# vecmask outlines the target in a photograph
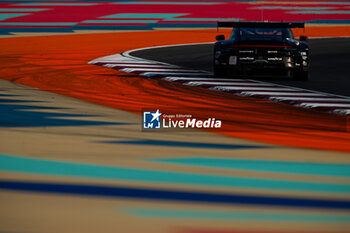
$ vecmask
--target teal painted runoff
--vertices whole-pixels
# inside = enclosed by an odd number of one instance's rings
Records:
[[[50,10],[48,9],[43,9],[27,8],[2,8],[1,7],[0,12],[34,12],[41,11]]]
[[[16,5],[23,6],[91,6],[99,4],[97,3],[52,3],[46,2],[48,3],[20,3]]]
[[[165,13],[122,13],[118,14],[109,15],[101,17],[102,18],[120,18],[127,19],[125,18],[138,19],[138,18],[145,19],[149,19],[147,18],[156,19],[164,19],[168,18],[177,17],[188,15],[189,14],[183,14]]]
[[[309,10],[311,11],[295,11],[289,12],[287,13],[296,14],[350,14],[350,11],[336,11],[338,10],[330,11],[313,11]]]
[[[284,173],[305,175],[328,176],[346,177],[350,177],[350,164],[320,163],[301,162],[283,161],[278,161],[243,159],[219,158],[197,157],[191,157],[189,158],[181,158],[159,159],[152,159],[148,161],[150,161],[183,165],[194,166],[228,169],[247,170],[252,171],[269,172]]]
[[[224,220],[233,220],[268,221],[274,221],[297,222],[332,222],[336,223],[343,222],[350,222],[350,214],[344,214],[324,213],[320,214],[314,213],[310,214],[300,213],[269,213],[243,212],[213,211],[207,212],[203,211],[187,210],[161,209],[130,208],[126,208],[122,210],[122,211],[128,214],[136,216],[148,217],[163,218],[192,219]]]
[[[322,182],[322,183],[317,182],[295,181],[274,179],[243,177],[206,174],[201,174],[180,172],[160,171],[141,169],[87,164],[30,158],[4,155],[0,155],[0,170],[10,172],[14,172],[30,174],[51,175],[55,176],[74,177],[100,179],[120,180],[129,181],[158,183],[177,184],[192,186],[217,187],[240,188],[286,191],[291,192],[299,191],[304,192],[318,192],[333,193],[350,194],[350,184],[339,184]]]
[[[84,23],[156,23],[159,21],[157,20],[86,20],[88,21],[84,21]]]
[[[238,19],[228,18],[170,18],[172,19],[167,19],[167,21],[238,21]]]
[[[72,26],[77,24],[75,23],[37,23],[21,22],[13,23],[15,22],[0,22],[0,27],[1,25],[4,26]]]
[[[313,6],[308,7],[304,7],[288,6],[261,6],[253,8],[256,9],[261,9],[276,10],[274,9],[283,10],[322,10],[331,9],[335,7],[311,7]]]
[[[20,13],[0,13],[0,20],[4,20],[12,18],[24,16],[25,16],[30,14]]]
[[[147,5],[212,5],[223,4],[219,2],[184,2],[156,2],[140,1],[136,1],[134,2],[130,1],[126,1],[124,2],[116,2],[113,4],[130,4]]]

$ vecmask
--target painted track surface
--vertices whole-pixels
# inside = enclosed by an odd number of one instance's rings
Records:
[[[140,120],[137,115],[9,82],[0,79],[0,127],[1,131],[0,138],[0,190],[0,227],[6,232],[101,232],[101,228],[107,231],[139,232],[144,230],[155,232],[273,232],[347,232],[349,225],[349,166],[350,162],[348,154],[344,153],[268,145],[199,131],[148,133],[140,132]],[[124,74],[123,79],[132,79]],[[145,97],[138,93],[137,98]],[[152,82],[154,88],[158,82]],[[100,77],[99,72],[93,73]]]
[[[2,78],[24,84],[116,108],[140,114],[142,108],[161,109],[171,112],[175,109],[185,112],[191,112],[199,117],[207,116],[207,109],[215,110],[219,117],[227,122],[227,127],[223,133],[227,135],[271,143],[303,147],[342,151],[349,151],[349,134],[345,132],[346,126],[344,119],[340,121],[343,130],[335,132],[323,131],[309,131],[309,125],[318,124],[317,128],[321,129],[333,122],[339,125],[339,119],[335,116],[327,114],[323,115],[311,110],[296,110],[296,108],[270,102],[257,102],[249,98],[235,97],[228,93],[218,93],[198,87],[184,88],[182,85],[155,79],[145,79],[136,75],[126,76],[124,72],[120,72],[102,67],[92,66],[87,63],[95,58],[135,48],[141,48],[155,45],[153,37],[158,39],[157,45],[185,43],[193,42],[193,37],[199,42],[206,42],[212,40],[218,32],[211,30],[197,31],[118,33],[118,37],[112,34],[78,35],[51,37],[40,37],[3,39]],[[246,118],[246,110],[254,112],[265,112],[265,117],[251,113],[252,118]],[[142,36],[143,40],[130,42],[130,36]],[[289,117],[281,122],[281,112]],[[217,102],[222,103],[219,111]],[[312,119],[325,119],[319,122]],[[310,28],[310,33],[317,33]],[[240,122],[239,126],[234,122]],[[318,33],[323,31],[318,29]],[[255,127],[257,122],[259,127]]]
[[[141,49],[136,50],[136,52],[130,51],[120,54],[103,57],[95,59],[88,63],[126,72],[130,72],[154,79],[159,79],[187,85],[200,87],[198,91],[209,88],[221,91],[226,91],[225,88],[234,93],[245,96],[250,95],[254,97],[262,98],[269,97],[268,99],[272,101],[285,102],[293,105],[325,111],[332,111],[335,113],[348,114],[349,104],[349,98],[345,97],[328,95],[324,93],[314,92],[303,89],[294,89],[282,86],[274,86],[268,83],[251,80],[216,80],[211,74],[201,70],[196,70],[184,67],[170,65],[167,63],[161,63],[160,60],[165,61],[175,54],[181,53],[182,56],[187,57],[186,53],[181,48],[204,46],[200,45],[190,46],[179,46],[171,47],[166,46],[161,48]],[[348,127],[347,116],[337,116],[316,111],[313,116],[304,115],[300,112],[309,112],[298,109],[291,109],[291,114],[282,110],[275,112],[270,109],[266,106],[261,110],[255,109],[250,115],[255,115],[255,111],[260,113],[255,117],[250,120],[240,118],[232,122],[234,116],[243,114],[236,105],[233,105],[231,111],[235,112],[226,117],[220,115],[221,119],[225,119],[225,126],[223,131],[219,132],[228,135],[248,138],[252,136],[256,139],[268,142],[274,141],[282,144],[315,147],[326,146],[324,148],[349,151],[349,144],[346,138],[350,135],[347,133]],[[129,53],[153,59],[162,55],[156,52],[155,55],[145,56],[155,50],[166,52],[165,59],[156,59],[160,62],[130,56]],[[310,144],[303,140],[298,142],[295,139],[296,137],[308,140],[320,140],[320,135],[328,135],[327,141],[332,143],[324,146],[328,143],[324,141],[320,144]],[[342,135],[344,142],[343,146],[338,147],[331,138],[329,132],[336,137]],[[270,120],[280,118],[283,111],[288,119],[283,124],[281,120],[273,124]],[[251,103],[255,101],[262,103],[253,98],[243,98],[247,100]],[[270,116],[261,118],[262,113],[266,114],[268,110]],[[241,110],[248,108],[248,104],[244,103]],[[277,134],[271,137],[267,136],[272,131]],[[214,110],[217,117],[219,107]],[[237,98],[235,95],[230,95],[232,99]],[[240,121],[241,125],[237,126],[236,121]],[[193,62],[194,57],[190,57],[191,62]],[[213,93],[212,97],[218,96]],[[266,89],[271,90],[266,93]],[[278,108],[283,106],[278,104]],[[284,131],[289,131],[286,135]],[[296,97],[298,101],[294,100]]]
[[[263,10],[265,20],[274,21],[304,21],[311,25],[317,25],[348,26],[350,22],[348,15],[348,1],[342,1],[253,1],[248,0],[236,1],[163,1],[100,1],[71,1],[55,2],[42,0],[36,1],[17,1],[5,0],[0,2],[0,9],[2,8],[0,15],[0,34],[5,35],[19,34],[21,37],[27,33],[85,33],[90,30],[102,30],[106,31],[125,30],[149,30],[189,28],[216,28],[216,20],[230,20],[253,21],[261,20]]]

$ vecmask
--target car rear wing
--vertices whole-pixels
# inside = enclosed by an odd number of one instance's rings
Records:
[[[221,27],[238,28],[236,27],[253,28],[305,28],[304,23],[298,22],[230,22],[224,21],[222,22],[218,21],[217,24],[217,28]]]

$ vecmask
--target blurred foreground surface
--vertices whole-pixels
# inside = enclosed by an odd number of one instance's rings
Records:
[[[247,100],[213,92],[166,83],[87,64],[92,59],[133,49],[149,46],[213,41],[217,30],[160,31],[156,30],[189,28],[215,28],[217,19],[232,20],[232,15],[238,20],[260,20],[262,9],[267,20],[304,20],[315,26],[296,33],[311,36],[349,36],[348,1],[321,2],[317,1],[267,1],[151,2],[71,1],[59,2],[37,1],[1,1],[0,30],[1,35],[0,54],[0,232],[43,232],[180,232],[184,233],[269,232],[350,232],[350,167],[348,131],[326,132],[285,131],[284,127],[278,128],[278,133],[257,131],[241,133],[234,131],[228,136],[201,131],[142,132],[140,113],[142,108],[161,109],[176,108],[180,110],[213,108],[214,106],[228,112],[225,117],[238,119],[236,125],[251,119],[235,113],[231,105],[242,106]],[[275,104],[269,105],[273,111],[259,122],[286,122],[277,113],[282,110],[295,117],[293,108]],[[303,117],[301,123],[312,121],[318,112],[297,110]],[[258,119],[267,102],[252,104],[253,117]],[[127,29],[125,33],[93,34],[97,32],[114,32]],[[132,30],[155,30],[150,32],[132,32]],[[41,37],[21,37],[41,34]]]
[[[97,232],[106,231],[141,232],[346,232],[349,227],[350,160],[347,154],[342,153],[283,147],[251,142],[198,131],[150,133],[141,132],[139,116],[12,83],[1,81],[1,128],[0,183],[1,193],[0,227],[2,232]]]

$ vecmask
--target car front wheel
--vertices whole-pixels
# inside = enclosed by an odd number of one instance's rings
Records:
[[[308,80],[308,71],[294,71],[293,75],[293,79],[296,80]]]
[[[214,70],[213,74],[214,72],[214,77],[221,77],[225,76],[225,73],[223,68],[221,68],[223,67],[214,63],[213,68],[214,66]]]

